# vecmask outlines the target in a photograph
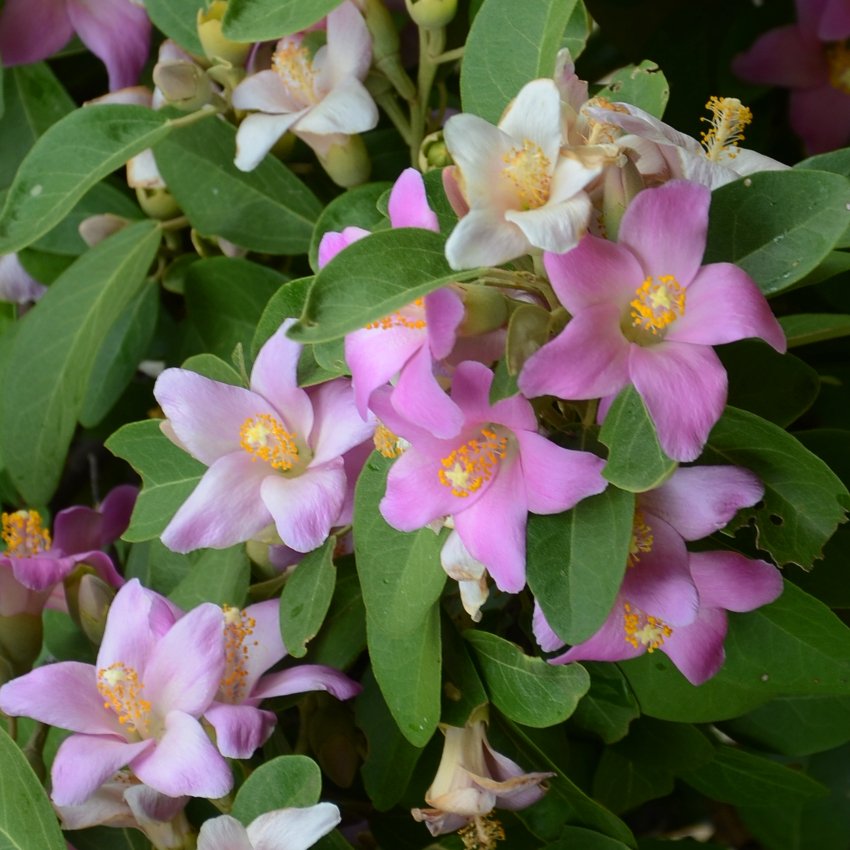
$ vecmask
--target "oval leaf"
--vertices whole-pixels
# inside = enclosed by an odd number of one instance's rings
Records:
[[[321,772],[318,766],[312,759],[299,755],[288,755],[275,758],[255,769],[239,789],[230,814],[246,826],[261,814],[280,808],[311,806],[318,802],[321,791]]]
[[[526,656],[518,646],[495,635],[481,631],[467,630],[463,636],[472,644],[492,702],[505,716],[522,725],[541,728],[560,723],[572,714],[581,698],[590,688],[590,679],[585,669],[578,664],[550,665],[541,658]]]
[[[133,156],[166,136],[170,129],[166,116],[140,106],[111,104],[103,104],[73,111],[48,129],[35,143],[21,165],[9,190],[0,218],[0,252],[9,253],[31,244],[62,220],[89,189]]]
[[[230,0],[223,24],[223,31],[226,36],[238,41],[268,41],[305,29],[318,21],[340,4],[341,0],[311,0],[307,3],[302,0]]]
[[[144,5],[151,20],[161,32],[178,43],[188,51],[197,55],[203,55],[204,51],[197,33],[197,12],[207,4],[203,0],[144,0]]]

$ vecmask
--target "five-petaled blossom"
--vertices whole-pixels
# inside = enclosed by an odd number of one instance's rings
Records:
[[[163,544],[181,553],[201,547],[225,548],[260,536],[273,522],[281,541],[299,552],[311,551],[323,542],[340,517],[349,487],[343,455],[371,436],[374,426],[361,418],[355,407],[349,380],[335,379],[308,391],[297,386],[296,370],[301,346],[286,337],[289,320],[263,345],[254,364],[249,389],[218,382],[184,369],[167,369],[159,376],[153,392],[167,417],[164,432],[193,456],[210,467],[162,534]]]
[[[107,66],[110,91],[134,85],[148,57],[151,27],[147,14],[140,4],[127,0],[6,0],[0,16],[0,54],[6,66],[33,63],[47,58],[67,44],[76,32],[82,42]]]
[[[248,758],[262,745],[272,732],[276,721],[275,713],[258,708],[262,699],[323,689],[339,699],[348,699],[358,694],[361,689],[359,685],[344,674],[324,665],[304,664],[264,675],[267,670],[284,658],[287,652],[281,638],[279,600],[273,599],[252,605],[243,610],[227,606],[223,610],[223,630],[225,646],[225,669],[215,699],[203,716],[215,729],[217,746],[222,754],[231,758]]]
[[[567,510],[584,498],[601,492],[607,484],[600,474],[603,460],[588,452],[564,449],[538,433],[537,418],[529,402],[519,394],[490,405],[489,396],[494,374],[483,364],[467,360],[458,366],[452,381],[452,399],[463,413],[463,424],[456,437],[440,440],[424,429],[402,419],[377,393],[372,406],[382,422],[394,433],[412,444],[392,465],[380,511],[389,524],[402,531],[413,531],[449,515],[468,553],[485,566],[501,590],[518,593],[525,584],[525,537],[528,512],[551,514]]]
[[[245,171],[253,170],[287,130],[298,136],[321,157],[326,157],[333,146],[345,145],[349,136],[372,129],[378,121],[377,107],[362,82],[371,64],[371,39],[363,18],[351,0],[346,0],[327,16],[326,23],[327,42],[319,47],[313,37],[321,35],[321,31],[288,35],[279,41],[272,59],[272,68],[250,76],[237,86],[233,93],[232,101],[234,108],[255,111],[242,120],[237,133],[236,166]]]
[[[0,710],[12,716],[22,715],[74,732],[59,747],[52,767],[52,800],[59,806],[80,804],[125,765],[146,785],[173,798],[184,795],[218,798],[228,793],[233,785],[230,769],[198,721],[215,697],[226,666],[220,607],[205,602],[182,617],[171,604],[133,579],[123,586],[112,603],[95,666],[70,660],[40,667],[0,687]]]
[[[683,542],[698,540],[724,527],[740,508],[753,506],[763,495],[763,486],[749,470],[731,466],[679,468],[665,484],[638,497],[626,575],[611,611],[598,632],[549,661],[554,664],[581,660],[620,661],[661,649],[692,684],[697,685],[712,677],[721,667],[725,657],[723,645],[727,629],[726,611],[749,612],[776,599],[782,591],[782,578],[776,567],[764,561],[751,559],[731,550],[688,553]],[[539,604],[534,615],[534,633],[543,650],[554,651],[565,645],[549,625]]]
[[[516,258],[535,248],[558,252],[569,251],[585,232],[591,213],[591,200],[584,189],[601,173],[601,166],[588,167],[575,157],[562,155],[563,133],[560,93],[552,79],[538,79],[527,84],[507,108],[497,127],[472,114],[455,115],[448,120],[444,130],[445,142],[456,164],[455,181],[469,209],[459,221],[446,243],[446,257],[454,269],[499,265]]]
[[[257,817],[246,827],[230,815],[224,815],[204,821],[198,836],[197,850],[306,850],[322,837],[330,832],[341,820],[338,808],[330,803],[319,803],[312,806],[301,808],[286,808],[267,812]]]
[[[429,808],[411,810],[416,821],[424,822],[433,836],[460,830],[466,847],[492,848],[497,840],[504,837],[500,824],[489,816],[493,809],[521,810],[538,801],[545,792],[544,781],[555,774],[547,772],[525,773],[519,765],[493,749],[487,739],[488,708],[486,704],[473,709],[464,727],[440,725],[445,738],[443,753],[435,778],[424,796]]]
[[[603,399],[605,404],[631,383],[643,400],[656,427],[662,449],[674,460],[691,461],[699,455],[710,431],[722,413],[727,398],[727,375],[712,346],[751,337],[761,337],[780,353],[786,351],[785,335],[756,284],[742,269],[730,263],[701,264],[707,237],[710,192],[706,187],[686,181],[672,181],[661,187],[642,191],[633,199],[621,221],[617,244],[588,234],[575,249],[565,254],[544,254],[544,263],[557,296],[572,316],[564,331],[528,358],[518,379],[519,388],[528,397],[551,395],[564,399]]]

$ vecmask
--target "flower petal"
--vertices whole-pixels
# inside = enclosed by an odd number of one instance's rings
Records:
[[[630,350],[637,347],[627,342],[619,326],[620,310],[612,304],[601,304],[586,309],[574,316],[560,334],[537,351],[526,361],[518,378],[519,388],[526,397],[552,395],[564,399],[591,399],[616,393],[628,384]]]
[[[761,338],[782,354],[787,348],[785,335],[762,293],[749,275],[737,266],[730,263],[716,263],[702,267],[687,290],[684,314],[673,322],[666,334],[666,340],[708,345],[716,345],[753,337]]]
[[[221,815],[214,818],[207,819],[202,825],[198,835],[197,850],[255,850],[255,845],[249,840],[246,828],[234,818],[228,815]]]
[[[299,116],[305,112],[303,102],[293,97],[279,74],[273,70],[264,70],[246,77],[232,92],[232,105],[238,110],[254,110],[271,115],[294,115]]]
[[[224,456],[215,462],[203,476],[193,492],[180,508],[161,536],[164,545],[176,552],[187,552],[200,548],[225,548],[250,539],[255,536],[270,523],[271,517],[261,497],[261,485],[266,479],[279,477],[264,461],[253,463],[250,455],[241,450]]]
[[[250,695],[261,675],[287,655],[287,650],[283,643],[280,628],[280,599],[270,599],[247,607],[243,612],[253,623],[250,639],[243,645],[247,651],[242,662],[245,675],[240,688],[243,693]]]
[[[365,77],[371,64],[372,54],[372,40],[364,19],[353,2],[346,0],[330,13],[326,20],[327,42],[327,58],[331,71],[331,76],[334,82],[350,77],[361,79]]]
[[[636,389],[642,398],[655,425],[661,447],[669,457],[681,461],[693,461],[701,452],[711,429],[720,417],[726,402],[727,388],[726,372],[714,351],[710,347],[673,342],[665,342],[651,347],[631,346],[629,358],[629,373]]]
[[[319,803],[305,808],[288,808],[264,813],[251,822],[248,827],[248,833],[253,850],[306,850],[311,847],[323,836],[329,833],[341,820],[338,808],[330,803]]]
[[[617,661],[631,659],[643,654],[646,648],[641,645],[633,646],[626,638],[624,619],[623,599],[618,597],[613,609],[598,632],[585,641],[576,645],[561,655],[547,660],[552,664],[559,664],[582,660],[601,661]]]
[[[699,592],[701,605],[708,607],[718,607],[737,612],[747,612],[772,602],[781,595],[783,588],[782,576],[775,566],[762,560],[749,559],[734,551],[718,551],[691,553],[691,571]]]
[[[261,486],[261,499],[274,520],[278,533],[285,544],[299,552],[309,552],[321,545],[327,538],[332,527],[338,520],[345,496],[346,479],[341,459],[337,465],[326,464],[320,468],[311,467],[296,477],[270,476],[264,479]]]
[[[538,644],[544,652],[552,652],[562,648],[565,644],[564,640],[557,635],[548,622],[542,609],[537,600],[535,598],[532,622],[533,633]]]
[[[803,140],[808,153],[815,154],[833,150],[844,145],[850,137],[850,95],[826,84],[819,87],[791,92],[789,109],[791,126]]]
[[[180,711],[172,711],[165,717],[165,731],[157,744],[129,762],[129,766],[141,781],[164,794],[175,797],[185,795],[210,798],[218,798],[228,794],[234,784],[229,766],[210,741],[197,719]]]
[[[236,152],[234,163],[239,170],[246,172],[255,169],[280,138],[305,114],[306,110],[282,114],[255,113],[247,116],[240,124],[236,136]]]
[[[32,63],[46,59],[66,44],[73,36],[73,27],[67,13],[65,0],[6,0],[0,15],[0,51],[4,65],[9,66]]]
[[[362,689],[360,685],[343,673],[323,665],[301,664],[282,671],[269,674],[261,678],[251,696],[258,699],[314,691],[324,691],[341,700],[346,700],[359,694]]]
[[[135,758],[154,748],[154,742],[150,740],[130,743],[111,737],[75,734],[66,739],[59,747],[51,769],[52,788],[51,799],[57,806],[72,806],[84,803],[92,793],[121,768]]]
[[[429,205],[422,176],[416,169],[407,168],[401,174],[394,184],[389,197],[388,210],[390,221],[394,228],[403,227],[417,227],[430,230],[434,232],[439,232],[439,225],[437,217]]]
[[[824,84],[828,78],[828,66],[820,43],[815,39],[806,35],[798,25],[787,25],[770,30],[761,35],[747,51],[736,56],[732,62],[732,70],[737,76],[750,82],[793,88],[809,88]]]
[[[448,238],[445,247],[446,257],[452,269],[456,270],[474,268],[478,266],[498,266],[527,253],[531,246],[527,238],[518,226],[508,221],[496,210],[489,208],[474,208],[459,221]]]
[[[668,522],[686,540],[698,540],[724,528],[740,509],[754,505],[763,496],[764,488],[757,476],[744,468],[732,466],[700,466],[691,468],[680,467],[659,487],[638,495],[638,507]]]
[[[706,244],[710,198],[710,192],[706,187],[686,181],[673,180],[658,188],[648,189],[639,192],[627,209],[620,224],[619,243],[629,248],[638,260],[647,276],[672,275],[681,287],[688,287],[700,267]]]
[[[667,638],[661,648],[691,684],[698,685],[715,675],[724,662],[725,654],[723,644],[727,629],[727,618],[725,612],[716,608],[702,608],[696,621],[688,626],[677,629]]]
[[[553,79],[541,78],[527,83],[508,106],[499,122],[499,129],[518,142],[528,140],[539,146],[550,163],[554,164],[558,157],[562,139],[560,94]]]
[[[359,414],[354,402],[354,395],[350,381],[341,378],[324,383],[311,391],[311,396],[315,419],[310,441],[314,452],[312,465],[318,465],[334,460],[371,437],[374,431],[374,421],[370,419],[365,421]]]
[[[504,214],[505,219],[520,229],[530,245],[547,251],[558,252],[568,251],[576,246],[586,230],[593,209],[587,193],[579,192],[567,200],[560,203],[549,203],[535,209],[523,210],[507,210]]]
[[[204,712],[204,719],[212,725],[216,733],[216,745],[221,754],[228,758],[250,758],[258,748],[264,744],[271,734],[275,726],[277,718],[273,712],[262,710],[250,705],[239,705],[220,703],[215,703]]]
[[[294,131],[298,134],[302,133],[321,136],[340,134],[348,135],[365,132],[374,128],[378,120],[378,110],[369,92],[360,81],[353,77],[341,81],[317,104],[305,112]]]
[[[434,358],[439,360],[448,357],[451,353],[455,343],[458,329],[464,318],[465,312],[463,300],[457,292],[450,287],[444,287],[426,295],[424,300],[427,331],[430,350]]]
[[[326,231],[319,242],[317,262],[319,270],[326,264],[345,248],[362,238],[369,235],[370,231],[354,226],[349,226],[340,231]]]

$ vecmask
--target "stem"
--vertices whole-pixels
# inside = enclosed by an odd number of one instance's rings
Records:
[[[160,228],[164,230],[177,230],[189,226],[190,222],[187,216],[183,215],[161,222]]]
[[[437,69],[437,63],[433,60],[442,52],[445,41],[445,32],[444,28],[430,29],[419,27],[419,66],[417,82],[417,99],[411,107],[411,120],[412,134],[410,142],[411,160],[413,166],[417,164],[419,151],[425,132],[429,98]]]
[[[176,128],[188,126],[211,115],[219,114],[222,110],[214,105],[208,104],[200,109],[187,115],[177,118],[170,119],[166,122],[169,127]]]
[[[402,110],[396,98],[390,91],[380,95],[375,98],[378,104],[388,116],[408,146],[412,145],[412,131],[410,122]]]
[[[465,45],[460,47],[444,52],[433,58],[434,64],[441,64],[458,60],[463,58],[465,49]]]

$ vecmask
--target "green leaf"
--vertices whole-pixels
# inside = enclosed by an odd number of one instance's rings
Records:
[[[640,709],[622,672],[614,665],[598,662],[582,662],[590,677],[590,690],[580,701],[572,717],[572,722],[582,728],[595,733],[607,744],[614,743],[624,737],[628,732],[631,722],[640,716]]]
[[[488,697],[469,652],[469,648],[448,618],[444,618],[442,631],[443,649],[443,695],[441,717],[443,723],[459,727],[464,726],[473,710],[488,701]]]
[[[704,262],[726,261],[735,263],[751,275],[764,294],[771,295],[787,289],[815,269],[829,253],[850,222],[850,212],[847,208],[848,181],[846,177],[824,172],[788,170],[757,173],[714,190],[710,212],[708,241]]]
[[[634,514],[634,498],[632,494],[609,486],[604,492],[581,501],[571,510],[561,514],[546,516],[530,515],[527,532],[527,580],[551,627],[566,643],[577,644],[596,632],[610,613],[623,579],[631,543]]]
[[[224,549],[208,549],[190,553],[189,557],[193,564],[189,572],[169,594],[171,601],[185,610],[189,610],[204,602],[211,602],[220,606],[226,605],[241,608],[244,603],[250,579],[250,566],[243,544]]]
[[[845,518],[845,508],[849,506],[847,489],[823,461],[805,448],[792,436],[777,426],[750,413],[729,407],[710,434],[704,455],[705,462],[733,464],[748,468],[758,475],[765,487],[764,499],[756,506],[740,512],[737,520],[742,523],[754,522],[757,534],[757,546],[771,554],[778,564],[795,563],[808,570],[822,554],[822,548]]]
[[[717,749],[714,759],[695,770],[680,774],[684,781],[711,799],[734,804],[738,806],[761,805],[767,800],[781,804],[792,805],[803,799],[827,795],[827,788],[803,773],[767,759],[730,746],[722,746]]]
[[[260,815],[279,808],[311,806],[318,802],[321,792],[321,773],[319,767],[312,759],[299,755],[286,755],[272,759],[254,770],[238,790],[230,813],[246,827]]]
[[[823,154],[816,155],[796,163],[793,167],[799,170],[810,170],[830,172],[850,177],[850,149],[844,148]],[[835,245],[836,248],[850,248],[850,223]]]
[[[580,848],[584,850],[625,850],[630,846],[600,833],[580,827],[565,827],[561,833],[561,837],[557,842],[545,845],[544,850],[576,850]]]
[[[372,675],[368,673],[363,682],[364,687],[355,704],[357,726],[362,729],[367,739],[367,755],[361,770],[365,789],[372,803],[378,811],[387,811],[397,804],[405,793],[422,750],[412,745],[399,731]]]
[[[577,0],[543,0],[525,5],[519,14],[515,0],[485,0],[472,23],[466,45],[460,83],[463,111],[478,115],[493,124],[497,123],[504,109],[525,84],[536,78],[553,76],[557,53]]]
[[[73,837],[75,850],[150,850],[151,846],[150,842],[141,831],[128,827],[122,828],[110,826],[103,826],[82,830],[74,830]]]
[[[130,524],[121,538],[130,542],[140,542],[159,537],[178,509],[192,492],[206,470],[205,466],[170,441],[161,431],[159,421],[150,420],[126,424],[106,440],[105,447],[115,455],[127,461],[142,478],[142,490],[136,502]]]
[[[245,382],[237,371],[225,361],[215,355],[206,353],[190,356],[182,363],[182,368],[190,370],[218,382],[230,384],[234,386],[244,386]]]
[[[297,318],[302,313],[309,289],[312,285],[314,277],[310,276],[286,282],[269,300],[257,324],[251,346],[251,354],[255,359],[260,349],[279,328],[286,318]]]
[[[604,748],[594,774],[592,794],[596,800],[616,814],[621,814],[637,807],[648,801],[666,796],[673,791],[675,780],[673,773],[646,762],[632,760],[614,748]]]
[[[35,143],[21,165],[9,190],[0,218],[0,253],[13,252],[34,242],[64,218],[89,189],[129,159],[168,134],[170,127],[165,115],[139,106],[112,104],[101,104],[72,112],[50,127]]]
[[[185,280],[185,294],[187,314],[204,346],[204,350],[229,362],[236,345],[241,343],[245,352],[249,352],[256,328],[268,301],[286,282],[286,278],[274,270],[243,259],[217,257],[198,261],[189,268]]]
[[[0,845],[5,850],[31,850],[37,846],[40,850],[65,850],[65,842],[48,797],[21,751],[4,730],[0,729],[0,761],[3,765],[3,780],[0,784]]]
[[[233,163],[235,152],[235,129],[227,123],[218,120],[199,122],[180,128],[154,147],[157,165],[171,192],[194,227],[205,237],[222,237],[245,248],[272,254],[299,254],[307,251],[315,221],[322,207],[311,191],[284,165],[273,157],[267,157],[251,172],[241,172]]]
[[[567,24],[560,47],[568,49],[573,62],[581,55],[591,34],[593,27],[593,22],[583,2],[576,2]]]
[[[561,665],[550,665],[541,658],[526,656],[517,645],[487,632],[469,629],[463,635],[472,645],[492,702],[505,716],[525,726],[544,728],[561,722],[571,715],[582,696],[589,690],[590,681],[587,672],[579,664]]]
[[[0,160],[0,187],[6,188],[12,181],[18,167],[38,137],[52,125],[74,109],[75,104],[47,64],[39,62],[4,69],[2,84],[4,109],[0,126],[0,136],[3,140],[3,156]]]
[[[805,345],[826,340],[840,338],[850,335],[850,315],[829,313],[831,314],[799,314],[786,316],[779,319],[786,336],[789,348]]]
[[[224,35],[238,41],[268,41],[305,29],[318,21],[340,4],[340,0],[267,0],[230,0],[223,24]]]
[[[124,575],[126,579],[138,578],[142,585],[163,595],[168,595],[185,577],[193,565],[187,555],[168,550],[157,538],[146,542],[132,544],[130,552],[125,562]]]
[[[32,503],[47,503],[61,476],[66,455],[96,361],[97,350],[145,283],[145,278],[160,241],[160,229],[152,222],[141,222],[120,231],[82,256],[52,285],[37,305],[22,319],[10,349],[4,376],[4,404],[0,414],[0,439],[8,471],[23,496]]]
[[[610,82],[596,94],[613,102],[624,102],[638,107],[658,118],[662,118],[670,93],[670,88],[666,77],[655,62],[644,60],[638,65],[630,65],[613,72]]]
[[[306,654],[306,644],[317,634],[323,623],[331,602],[336,582],[336,569],[332,560],[337,540],[332,534],[322,547],[306,554],[286,581],[280,601],[280,628],[284,644],[289,654],[299,658]]]
[[[384,182],[368,184],[350,189],[335,198],[326,206],[317,220],[310,244],[309,257],[311,267],[318,272],[318,248],[324,234],[329,231],[341,231],[347,227],[354,226],[369,230],[386,221],[384,214],[378,208],[378,199],[387,191],[391,184]]]
[[[440,623],[438,602],[446,577],[440,565],[441,539],[428,528],[412,533],[401,533],[390,527],[381,517],[379,503],[385,492],[389,461],[374,452],[361,473],[355,490],[354,529],[356,563],[367,614],[367,641],[374,672],[388,706],[402,732],[413,745],[422,747],[430,739],[439,718],[441,654]]]
[[[445,259],[444,240],[441,235],[420,228],[396,228],[371,234],[347,247],[329,262],[316,276],[300,320],[288,334],[299,342],[322,342],[343,336],[408,305],[416,299],[446,284],[471,278],[479,274],[478,270],[458,272],[452,270]]]
[[[159,292],[155,284],[147,284],[126,307],[99,347],[79,416],[80,423],[87,428],[98,424],[110,411],[134,376],[139,364],[144,357],[154,333],[159,310]]]
[[[202,0],[144,0],[145,7],[151,20],[157,28],[169,38],[174,40],[188,51],[197,55],[203,55],[203,49],[197,33],[197,11],[207,4]]]
[[[667,457],[660,447],[655,428],[644,403],[633,387],[629,386],[619,393],[606,416],[599,435],[600,441],[609,448],[608,460],[602,472],[603,476],[620,489],[635,492],[643,492],[659,486],[676,469],[676,462]]]
[[[850,630],[827,607],[786,580],[784,591],[777,601],[756,611],[743,614],[729,614],[729,631],[725,643],[727,660],[717,675],[697,688],[689,684],[662,652],[648,654],[620,665],[644,713],[657,718],[689,722],[715,722],[744,714],[776,696],[831,695],[850,696]]]
[[[789,756],[803,756],[833,748],[850,741],[850,697],[829,697],[807,696],[775,699],[743,716],[726,722],[721,729],[736,740],[752,743],[765,750]]]

